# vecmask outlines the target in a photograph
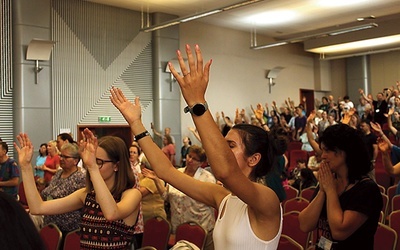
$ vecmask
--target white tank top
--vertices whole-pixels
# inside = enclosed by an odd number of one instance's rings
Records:
[[[262,240],[255,235],[250,224],[247,205],[237,197],[229,194],[222,201],[219,207],[219,214],[221,214],[221,210],[226,207],[222,218],[217,218],[213,234],[214,245],[216,250],[223,250],[227,249],[232,250],[273,250],[277,249],[282,229],[282,207],[281,209],[280,218],[281,216],[280,227],[278,233],[272,240],[268,241]]]

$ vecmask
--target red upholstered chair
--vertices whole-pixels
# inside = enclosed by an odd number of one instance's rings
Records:
[[[381,223],[378,223],[378,227],[374,237],[374,249],[397,250],[396,249],[397,239],[397,235],[396,231],[388,226]]]
[[[167,246],[171,231],[171,227],[168,221],[161,217],[156,217],[149,219],[145,222],[142,243],[142,247],[149,246],[151,246],[157,249],[167,249]]]
[[[26,209],[30,208],[28,206],[28,205],[24,189],[23,182],[21,181],[18,188],[19,203]]]
[[[396,195],[392,198],[391,203],[391,211],[395,211],[400,210],[400,195]]]
[[[284,188],[286,195],[286,197],[284,201],[282,201],[282,207],[284,207],[285,202],[292,199],[298,197],[299,193],[299,191],[295,188],[289,185],[288,185]]]
[[[309,205],[309,201],[305,199],[300,197],[297,197],[286,201],[284,204],[284,213],[287,213],[292,211],[296,211],[300,212]]]
[[[278,248],[276,249],[281,250],[303,250],[304,248],[300,244],[290,237],[284,234],[281,234],[281,237],[279,241]]]
[[[400,210],[396,211],[393,211],[388,217],[388,223],[389,227],[395,230],[398,237],[400,234]],[[400,249],[400,241],[399,239],[397,240],[396,249]]]
[[[381,185],[382,186],[386,189],[391,186],[391,178],[389,174],[384,170],[384,167],[381,167],[383,168],[377,166],[378,163],[376,163],[375,170],[375,176],[377,184]]]
[[[284,213],[283,218],[283,223],[282,234],[286,235],[290,237],[298,243],[305,249],[306,248],[308,243],[309,233],[304,233],[304,232],[300,230],[300,224],[298,219],[299,213],[298,211],[291,211],[293,212]]]
[[[65,237],[64,242],[64,246],[63,250],[72,250],[79,249],[80,247],[80,238],[79,231],[80,231],[79,229],[68,233]]]
[[[46,225],[40,230],[40,235],[45,245],[47,250],[58,250],[60,247],[60,243],[62,238],[62,234],[58,227],[54,224],[50,223]]]
[[[385,187],[381,186],[382,185],[377,184],[380,190],[380,192],[386,194],[386,192]]]
[[[287,152],[288,150],[290,154],[290,151],[295,150],[301,150],[302,144],[302,142],[298,141],[291,141],[288,143]]]
[[[301,191],[299,196],[309,201],[310,202],[315,192],[316,188],[315,186],[311,186],[311,187],[306,188]]]
[[[181,224],[177,226],[175,236],[175,242],[177,242],[181,240],[185,240],[190,242],[194,244],[201,249],[203,250],[207,235],[207,231],[197,223],[195,222],[187,222]]]

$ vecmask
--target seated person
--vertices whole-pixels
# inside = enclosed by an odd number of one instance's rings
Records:
[[[312,170],[308,168],[304,168],[300,170],[300,178],[295,180],[292,186],[300,191],[306,188],[317,185],[317,180],[314,175]]]
[[[12,196],[16,199],[17,199],[17,195],[19,182],[19,172],[18,167],[16,161],[8,156],[8,146],[6,142],[2,141],[0,143],[0,190]]]

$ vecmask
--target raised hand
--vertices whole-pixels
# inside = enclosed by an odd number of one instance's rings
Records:
[[[14,146],[17,151],[18,155],[18,161],[21,168],[31,167],[31,162],[33,155],[34,148],[32,143],[26,133],[20,133],[17,137],[18,142],[20,146],[18,146],[18,144],[14,142]]]
[[[182,76],[178,73],[171,63],[168,64],[171,71],[175,78],[178,82],[180,86],[183,96],[189,106],[191,106],[197,103],[205,103],[205,93],[209,80],[209,74],[210,68],[212,61],[208,61],[203,68],[203,59],[201,51],[199,46],[197,44],[195,47],[196,58],[195,58],[189,45],[186,45],[186,53],[188,58],[188,62],[189,70],[186,66],[184,60],[180,51],[177,51],[177,55],[179,62],[182,74]]]
[[[149,169],[145,168],[144,167],[141,171],[143,175],[144,176],[153,180],[158,179],[158,177],[155,172]]]
[[[88,170],[92,168],[97,167],[96,158],[96,151],[98,147],[98,141],[94,134],[87,128],[85,128],[82,132],[82,139],[79,144],[79,150],[81,158]]]
[[[373,122],[369,123],[371,124],[371,128],[375,131],[381,134],[383,132],[379,123]]]
[[[378,147],[381,152],[389,152],[390,150],[390,145],[383,139],[382,138],[378,138],[377,143]]]
[[[123,93],[119,88],[115,88],[113,87],[110,91],[111,94],[110,99],[113,104],[121,113],[130,126],[131,125],[135,122],[140,121],[141,121],[141,108],[139,100],[139,96],[135,98],[134,103],[132,103],[125,97]]]
[[[333,191],[333,189],[336,193],[336,184],[335,179],[332,172],[331,171],[328,164],[326,162],[322,161],[320,164],[320,168],[318,172],[318,178],[320,185],[320,190],[324,192],[331,191]]]

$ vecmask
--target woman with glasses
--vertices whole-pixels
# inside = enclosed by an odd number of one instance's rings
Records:
[[[82,133],[83,140],[79,144],[80,155],[87,170],[86,183],[86,188],[82,188],[67,196],[59,199],[43,201],[36,189],[30,161],[33,154],[33,146],[27,134],[21,133],[17,136],[19,147],[15,142],[14,145],[18,153],[26,196],[31,213],[49,215],[59,214],[81,209],[80,239],[80,249],[130,249],[137,220],[141,195],[139,190],[133,187],[135,183],[129,160],[129,152],[123,140],[114,136],[105,136],[97,139],[89,129],[85,129]]]
[[[185,222],[194,221],[201,225],[208,233],[208,237],[204,249],[214,249],[212,238],[212,233],[215,223],[215,217],[213,208],[201,202],[195,200],[185,194],[173,186],[168,184],[165,188],[162,181],[150,170],[145,169],[141,172],[147,177],[153,179],[162,198],[170,203],[172,232],[175,233],[177,226]],[[204,149],[196,145],[189,146],[188,154],[186,156],[186,167],[177,169],[181,172],[199,181],[204,182],[216,183],[215,177],[209,172],[200,167],[206,160],[206,155]]]
[[[73,143],[68,143],[61,146],[60,163],[61,169],[56,172],[51,181],[48,187],[41,192],[41,195],[44,200],[49,200],[62,198],[69,195],[79,189],[85,187],[85,174],[79,170],[77,165],[80,159],[78,145]],[[57,225],[62,232],[64,237],[69,232],[73,231],[79,228],[80,218],[80,211],[78,210],[56,215],[48,215],[44,216],[44,224],[53,223]]]

